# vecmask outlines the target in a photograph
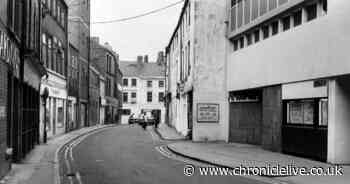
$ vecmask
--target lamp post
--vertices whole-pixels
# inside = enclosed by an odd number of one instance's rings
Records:
[[[47,99],[49,95],[49,91],[47,87],[45,87],[45,88],[42,95],[41,94],[42,101],[43,99],[44,111],[44,125],[43,138],[43,142],[46,143],[47,143],[47,119],[46,119],[47,117],[46,112],[47,114],[46,110],[47,111],[46,107]]]

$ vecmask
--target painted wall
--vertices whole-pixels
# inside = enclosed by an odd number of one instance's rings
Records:
[[[195,24],[194,31],[194,66],[193,70],[194,75],[193,82],[194,89],[193,94],[193,141],[212,141],[221,140],[228,141],[228,133],[229,129],[228,124],[228,94],[226,88],[226,50],[228,41],[225,36],[227,28],[226,22],[226,1],[196,0],[194,3],[195,18],[194,23]],[[220,105],[220,119],[218,123],[197,123],[197,103],[214,103]]]
[[[350,77],[342,78],[330,81],[329,86],[329,114],[328,137],[328,157],[327,161],[331,163],[338,164],[350,164],[350,134],[349,136],[350,128],[350,115],[349,111],[350,107],[350,89],[349,85],[350,81]]]
[[[347,36],[350,29],[350,22],[348,18],[350,14],[350,2],[347,0],[328,0],[328,11],[327,15],[323,16],[282,33],[280,33],[267,39],[235,52],[230,49],[227,73],[229,91],[251,88],[304,80],[345,74],[350,73],[350,61],[349,49],[350,37]]]

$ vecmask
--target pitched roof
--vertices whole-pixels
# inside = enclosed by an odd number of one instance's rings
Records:
[[[165,77],[165,67],[163,64],[159,64],[154,62],[144,63],[140,63],[133,61],[121,61],[120,64],[120,68],[123,74],[123,76],[128,77]]]

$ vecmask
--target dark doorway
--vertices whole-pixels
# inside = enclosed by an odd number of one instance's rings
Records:
[[[193,124],[193,91],[189,91],[191,92],[188,92],[188,99],[187,97],[188,103],[187,101],[188,105],[187,115],[188,119],[188,127],[189,131],[188,136],[190,140],[192,140],[192,136]]]

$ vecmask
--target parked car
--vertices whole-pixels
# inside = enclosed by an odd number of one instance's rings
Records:
[[[139,119],[138,118],[135,114],[131,114],[129,117],[128,122],[130,124],[134,124],[138,123]]]
[[[155,123],[155,119],[151,111],[148,111],[144,117],[144,122],[145,120],[146,125],[154,125]]]

